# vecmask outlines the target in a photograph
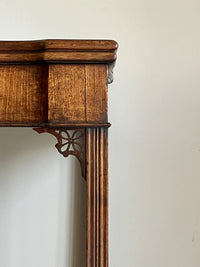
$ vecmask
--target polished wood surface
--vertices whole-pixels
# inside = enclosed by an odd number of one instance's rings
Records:
[[[56,137],[57,141],[55,146],[60,154],[66,157],[70,155],[77,157],[81,165],[82,175],[85,179],[87,184],[87,262],[82,266],[93,267],[108,267],[109,263],[108,256],[108,128],[110,124],[108,120],[108,83],[113,81],[112,71],[116,58],[117,42],[110,40],[40,40],[38,41],[0,41],[0,126],[5,127],[32,127],[39,133],[48,133]]]
[[[48,123],[56,125],[57,123],[66,125],[70,123],[73,124],[83,123],[94,124],[108,123],[107,118],[107,66],[104,64],[59,64],[41,65],[37,64],[35,65],[0,65],[0,125],[5,123],[16,124],[22,124],[29,126],[38,126],[42,123]]]
[[[116,60],[116,50],[118,46],[116,42],[112,40],[41,40],[39,41],[0,41],[0,63],[23,63],[44,62],[48,62],[67,63],[71,62],[75,63],[94,62],[92,63],[112,62]]]
[[[35,127],[43,125],[51,127],[57,126],[80,125],[96,126],[108,124],[107,115],[107,84],[112,81],[112,70],[116,57],[117,42],[110,40],[43,40],[39,41],[0,41],[0,126],[24,126]]]
[[[37,65],[0,65],[0,122],[25,123],[32,122],[46,122],[48,118],[48,103],[47,94],[48,92],[46,83],[47,79],[47,69],[45,66]]]
[[[65,65],[61,64],[51,64],[49,68],[48,103],[49,108],[48,119],[49,122],[63,122],[80,123],[84,122],[91,123],[107,123],[107,67],[103,64],[69,64]]]
[[[94,267],[108,267],[108,130],[104,128],[98,129],[94,129],[88,128],[86,131],[86,169],[87,191],[87,266]]]

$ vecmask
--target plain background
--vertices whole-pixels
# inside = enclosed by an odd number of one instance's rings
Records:
[[[170,0],[166,1],[158,0],[79,0],[75,1],[53,0],[0,0],[0,40],[20,40],[54,38],[81,38],[114,39],[120,43],[117,62],[114,72],[114,83],[109,86],[109,118],[112,123],[110,132],[110,267],[200,267],[200,74],[200,3],[196,0]],[[10,129],[2,128],[0,135],[0,267],[83,267],[85,256],[84,244],[85,240],[85,224],[84,220],[85,210],[85,184],[80,175],[80,170],[76,161],[72,158],[65,159],[54,149],[55,137],[45,134],[39,135],[30,129]]]

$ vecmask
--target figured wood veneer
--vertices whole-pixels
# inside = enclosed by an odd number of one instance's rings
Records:
[[[47,66],[37,65],[0,65],[0,122],[11,122],[13,123],[24,122],[22,123],[47,121],[48,104],[46,79],[47,77]]]
[[[112,70],[116,57],[117,42],[110,40],[41,40],[39,41],[0,41],[0,126],[15,126],[33,127],[39,133],[50,133],[57,139],[56,148],[64,157],[71,155],[77,157],[81,165],[82,175],[85,179],[87,184],[87,258],[86,267],[108,267],[108,130],[109,124],[107,115],[108,107],[107,84],[112,82]]]
[[[50,65],[19,65],[21,66],[12,65],[0,66],[0,122],[25,123],[36,123],[44,122],[57,123],[107,123],[107,67],[102,64],[52,64]]]
[[[48,103],[49,107],[48,122],[70,122],[75,123],[79,122],[98,123],[107,123],[107,67],[103,64],[76,64],[60,65],[51,64],[49,68],[49,74],[48,97],[49,101]]]

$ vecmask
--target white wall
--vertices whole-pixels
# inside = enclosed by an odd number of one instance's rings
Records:
[[[54,0],[0,0],[0,39],[14,40],[48,38],[109,38],[116,39],[120,45],[114,83],[109,86],[109,112],[112,125],[110,132],[110,267],[200,267],[200,74],[200,1],[178,0],[159,1],[155,0],[103,0],[99,1],[85,0],[74,1]],[[85,203],[84,199],[85,187],[78,168],[76,172],[76,160],[62,158],[54,149],[55,139],[47,135],[38,135],[30,129],[0,129],[0,267],[83,267],[84,257],[84,221],[80,218],[84,215]]]

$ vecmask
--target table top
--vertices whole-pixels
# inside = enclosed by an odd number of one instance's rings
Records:
[[[0,41],[0,65],[5,63],[10,64],[14,63],[25,64],[36,62],[53,63],[107,63],[105,62],[111,63],[116,60],[116,51],[119,45],[113,40],[78,40],[66,39],[68,40],[60,39],[51,39],[47,40],[21,41]]]

